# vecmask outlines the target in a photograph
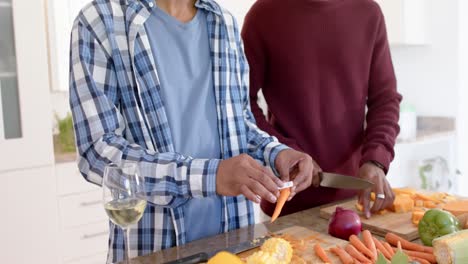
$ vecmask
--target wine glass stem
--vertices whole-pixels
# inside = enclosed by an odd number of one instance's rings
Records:
[[[130,260],[129,256],[130,248],[128,236],[129,231],[128,228],[123,228],[124,238],[124,256],[125,264],[130,264]]]

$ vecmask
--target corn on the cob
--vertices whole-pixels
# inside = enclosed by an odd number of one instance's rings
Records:
[[[293,251],[290,243],[284,239],[280,238],[270,238],[261,246],[261,250],[257,252],[250,256],[247,260],[247,264],[288,264],[291,262]]]
[[[290,243],[284,239],[280,238],[271,238],[264,242],[264,243],[261,248],[262,251],[270,253],[271,255],[282,263],[286,264],[291,262],[292,255],[293,251]]]
[[[247,258],[246,263],[249,264],[281,264],[281,262],[272,256],[269,252],[259,251],[257,252],[256,252]]]
[[[439,264],[463,264],[468,263],[468,230],[465,230],[447,235],[433,240],[434,254]]]
[[[237,256],[231,253],[224,251],[220,251],[222,252],[218,252],[216,255],[209,259],[208,264],[244,264],[244,262]]]

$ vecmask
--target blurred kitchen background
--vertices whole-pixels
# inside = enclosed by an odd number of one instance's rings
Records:
[[[3,187],[0,196],[6,196],[6,202],[1,203],[0,263],[103,263],[107,249],[107,218],[102,207],[100,189],[84,181],[77,171],[72,124],[68,103],[68,68],[69,36],[72,23],[79,11],[90,0],[0,0],[0,179]],[[398,90],[404,97],[401,108],[401,133],[396,146],[396,157],[391,166],[388,177],[394,187],[409,186],[426,189],[443,191],[468,196],[468,0],[378,0],[385,15],[394,64],[398,80]],[[244,15],[255,0],[218,0],[219,3],[231,11],[242,25]]]

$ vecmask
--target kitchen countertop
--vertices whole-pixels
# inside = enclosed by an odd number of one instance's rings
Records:
[[[319,232],[327,233],[328,221],[322,218],[319,215],[320,208],[313,208],[304,211],[289,215],[280,218],[272,224],[268,222],[254,225],[197,241],[189,243],[185,245],[164,250],[149,255],[136,258],[131,260],[131,264],[148,264],[163,263],[205,251],[209,252],[226,248],[247,241],[249,241],[273,232],[277,232],[289,227],[296,226],[301,226]]]

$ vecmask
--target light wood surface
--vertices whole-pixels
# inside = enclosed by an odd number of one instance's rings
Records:
[[[331,247],[338,246],[344,247],[348,242],[343,240],[332,237],[326,234],[327,233],[317,232],[307,228],[299,226],[294,226],[285,229],[278,232],[280,234],[286,234],[299,242],[301,239],[304,244],[300,248],[294,250],[294,256],[292,260],[291,264],[310,263],[322,263],[322,261],[315,255],[313,247],[318,242],[325,250]],[[239,254],[240,257],[244,259],[251,255],[255,252],[260,250],[260,247],[252,250]],[[332,263],[340,263],[339,258],[330,252],[326,251]]]

